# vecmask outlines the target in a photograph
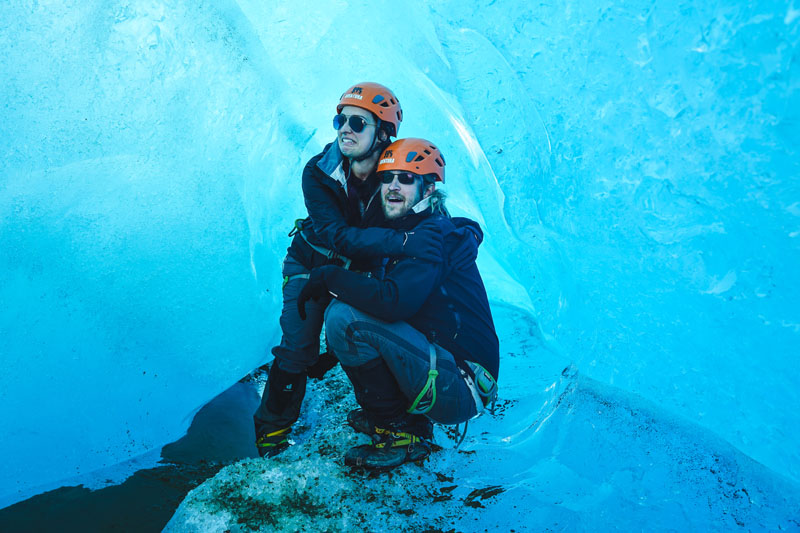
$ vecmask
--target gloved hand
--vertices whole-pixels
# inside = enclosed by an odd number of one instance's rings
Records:
[[[323,270],[325,267],[312,269],[309,274],[309,279],[303,287],[300,292],[297,299],[297,306],[299,315],[302,320],[306,320],[307,317],[305,309],[306,302],[310,299],[318,300],[327,294],[328,290],[324,280],[324,275]]]
[[[458,244],[452,250],[449,257],[449,264],[455,270],[462,270],[469,267],[476,261],[478,253],[479,241],[477,234],[472,228],[466,227],[459,230],[461,236]]]
[[[327,351],[319,355],[318,361],[307,369],[307,374],[309,378],[321,380],[328,371],[336,366],[340,362],[331,351]]]
[[[402,251],[405,256],[412,257],[431,262],[442,262],[443,258],[443,238],[437,227],[421,227],[421,225],[412,230],[405,232]]]

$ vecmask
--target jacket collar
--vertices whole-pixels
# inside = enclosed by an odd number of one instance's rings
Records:
[[[417,203],[412,208],[413,213],[419,213],[431,207],[430,204],[430,196],[424,198]]]
[[[329,145],[327,150],[317,163],[318,168],[327,175],[336,181],[346,189],[346,175],[343,168],[343,157],[338,147],[338,143],[335,141]]]
[[[428,217],[432,215],[431,208],[425,208],[420,211],[411,211],[399,219],[386,219],[381,226],[392,229],[403,230],[411,230]]]

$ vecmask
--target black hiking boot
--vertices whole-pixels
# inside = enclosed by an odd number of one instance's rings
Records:
[[[288,435],[291,431],[291,427],[282,429],[261,436],[257,439],[256,444],[260,457],[267,457],[271,458],[280,453],[289,447]]]
[[[381,471],[392,469],[407,462],[422,461],[431,454],[431,447],[428,442],[416,435],[397,429],[388,429],[376,427],[373,436],[373,443],[351,448],[345,455],[345,465],[349,466]]]
[[[433,426],[430,420],[423,415],[407,415],[406,421],[404,425],[406,430],[414,434],[427,441],[433,441]],[[347,423],[356,432],[371,436],[376,433],[376,429],[374,425],[370,423],[367,413],[364,409],[359,408],[349,412],[347,416]]]
[[[272,457],[289,447],[288,437],[292,426],[298,418],[306,387],[306,374],[290,373],[280,369],[276,360],[271,366],[268,380],[263,393],[260,406],[254,415],[256,446],[261,457]]]
[[[389,368],[380,357],[357,367],[343,367],[353,385],[357,401],[364,409],[351,412],[348,416],[348,423],[357,431],[368,434],[372,437],[372,443],[352,448],[345,454],[345,465],[380,470],[390,469],[410,461],[418,461],[427,457],[431,452],[430,444],[422,437],[423,433],[430,436],[433,427],[426,417],[415,417],[405,412],[408,400],[403,394]]]

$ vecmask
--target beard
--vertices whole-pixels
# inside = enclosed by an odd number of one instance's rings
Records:
[[[384,214],[387,220],[391,220],[398,219],[412,212],[412,208],[420,201],[420,197],[419,192],[412,197],[407,197],[395,192],[388,192],[382,196],[382,205]],[[398,201],[391,201],[393,200],[400,200]]]

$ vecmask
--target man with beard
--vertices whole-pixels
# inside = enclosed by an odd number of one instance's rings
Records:
[[[467,252],[483,239],[478,224],[466,218],[450,218],[444,207],[444,196],[434,188],[437,182],[444,182],[444,159],[434,144],[422,139],[397,140],[384,151],[378,165],[382,206],[387,226],[417,236],[441,235],[444,245],[442,257],[437,260],[391,255],[385,263],[383,277],[367,276],[335,266],[324,266],[313,270],[297,301],[300,309],[311,299],[334,296],[324,318],[329,344],[353,384],[356,398],[362,408],[349,413],[348,422],[356,431],[370,435],[371,443],[351,448],[345,455],[345,464],[372,469],[386,469],[427,457],[431,453],[432,421],[455,425],[477,416],[496,397],[499,362],[499,347],[485,289],[472,253]]]

